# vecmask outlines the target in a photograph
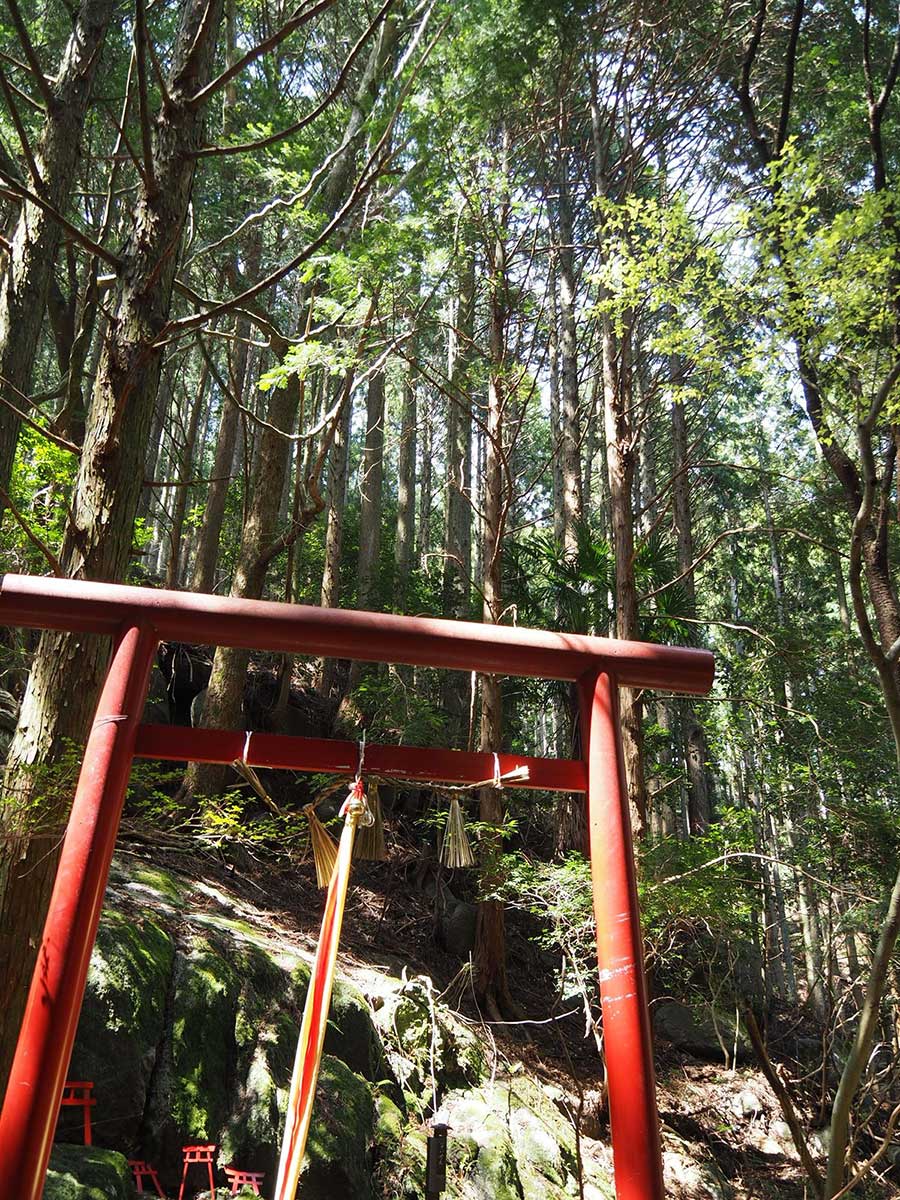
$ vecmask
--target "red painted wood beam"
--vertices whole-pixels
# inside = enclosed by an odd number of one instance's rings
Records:
[[[610,1123],[617,1200],[664,1200],[660,1131],[656,1101],[652,1045],[628,797],[621,740],[617,680],[603,671],[584,679],[580,686],[582,733],[588,764],[588,813],[593,902],[596,924],[604,1051],[606,1061]]]
[[[489,753],[473,753],[441,749],[367,744],[365,751],[365,772],[410,781],[431,781],[455,784],[471,784],[494,778],[494,756]],[[245,760],[254,767],[353,775],[357,768],[359,745],[351,741],[287,736],[253,732]],[[139,727],[135,755],[142,758],[226,764],[243,757],[247,733],[149,724]],[[517,755],[499,754],[500,774],[522,767],[528,767],[528,779],[504,781],[504,786],[579,793],[587,791],[587,770],[584,760],[541,759]]]
[[[0,578],[0,623],[111,634],[125,621],[151,621],[161,640],[235,646],[282,652],[575,681],[590,669],[613,670],[620,684],[705,695],[713,682],[714,656],[703,650],[495,625],[237,599],[94,582],[7,574]]]
[[[66,1075],[75,1038],[85,985],[132,761],[135,738],[157,643],[155,634],[145,627],[128,626],[120,630],[87,742],[32,981],[0,1117],[0,1179],[13,1189],[7,1194],[17,1200],[40,1200]]]

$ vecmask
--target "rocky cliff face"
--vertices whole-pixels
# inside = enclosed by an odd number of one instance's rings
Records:
[[[95,1150],[57,1145],[45,1200],[117,1200],[130,1194],[123,1154],[153,1162],[167,1191],[176,1194],[181,1170],[180,1147],[189,1142],[216,1142],[219,1166],[233,1164],[266,1173],[265,1194],[274,1182],[279,1140],[299,1023],[309,977],[308,959],[291,937],[235,897],[203,883],[189,881],[133,861],[116,867],[109,889],[69,1077],[95,1081]],[[448,1195],[465,1200],[555,1200],[582,1195],[588,1200],[613,1196],[608,1163],[579,1155],[574,1128],[554,1101],[554,1094],[515,1068],[500,1068],[477,1029],[456,1016],[436,998],[428,977],[394,978],[375,971],[356,970],[357,984],[341,977],[336,985],[301,1191],[302,1200],[410,1200],[423,1194],[427,1119],[436,1090],[451,1122]],[[62,1113],[57,1140],[79,1140],[80,1127],[74,1113]]]

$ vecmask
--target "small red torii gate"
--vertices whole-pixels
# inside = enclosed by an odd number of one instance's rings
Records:
[[[88,738],[14,1060],[0,1116],[0,1178],[15,1185],[17,1200],[40,1200],[133,757],[227,763],[243,756],[245,732],[139,725],[156,648],[164,640],[571,681],[579,688],[584,759],[552,760],[499,755],[502,773],[527,763],[529,778],[509,786],[586,793],[615,1182],[618,1200],[661,1200],[664,1194],[650,1031],[631,834],[618,715],[619,685],[704,694],[711,688],[715,662],[708,651],[502,626],[235,599],[83,581],[8,575],[0,576],[0,624],[108,635],[114,639],[110,664]],[[365,764],[373,772],[411,780],[474,783],[494,775],[493,754],[368,745]],[[356,743],[254,733],[248,756],[250,765],[353,775],[358,760]]]

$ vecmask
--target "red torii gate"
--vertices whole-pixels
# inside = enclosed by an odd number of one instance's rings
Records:
[[[501,772],[527,763],[529,779],[508,785],[587,794],[593,893],[617,1200],[660,1200],[664,1195],[649,1020],[618,710],[618,685],[705,694],[712,685],[714,662],[708,651],[483,624],[291,605],[80,581],[8,575],[0,577],[0,623],[108,635],[114,639],[111,660],[86,747],[0,1121],[0,1178],[15,1185],[17,1200],[40,1200],[133,756],[226,763],[242,756],[246,733],[139,725],[158,642],[168,640],[571,681],[579,688],[584,759],[550,760],[500,755]],[[368,745],[365,764],[374,772],[412,780],[473,783],[493,776],[493,754]],[[248,755],[250,765],[353,775],[357,761],[356,743],[254,733]]]

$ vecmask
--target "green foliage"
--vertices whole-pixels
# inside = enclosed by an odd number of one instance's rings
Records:
[[[508,555],[508,593],[515,596],[524,619],[530,624],[601,636],[614,626],[615,557],[609,542],[596,534],[585,520],[577,524],[575,548],[567,551],[556,540],[552,531],[537,529],[526,534],[518,545],[511,546]],[[637,540],[634,565],[635,581],[639,596],[654,593],[643,612],[642,636],[649,640],[658,640],[690,645],[696,642],[695,627],[690,623],[696,614],[680,578],[673,542],[656,529],[647,536]]]
[[[136,762],[132,771],[126,813],[129,824],[137,830],[161,831],[207,850],[228,851],[238,847],[272,857],[296,861],[308,848],[308,826],[301,812],[290,810],[275,814],[263,809],[254,795],[235,790],[213,797],[197,796],[187,810],[177,798],[177,785],[183,776],[181,771],[161,771],[157,763]]]

